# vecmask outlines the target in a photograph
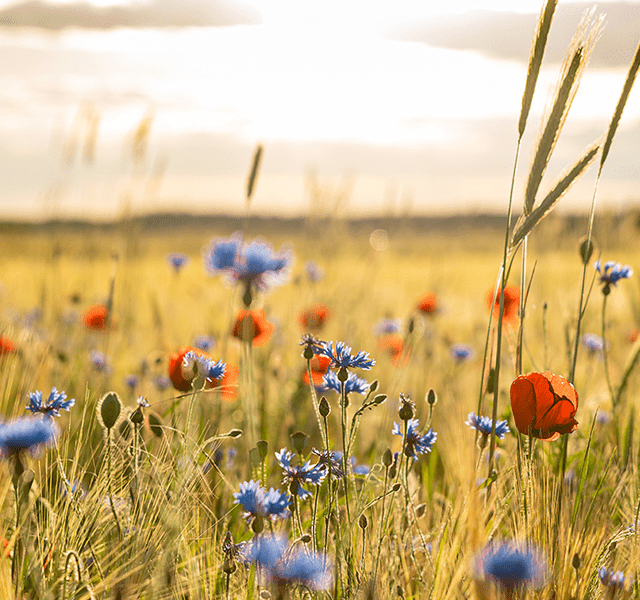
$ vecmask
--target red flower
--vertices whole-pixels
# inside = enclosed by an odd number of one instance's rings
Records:
[[[92,306],[85,312],[84,321],[85,326],[89,329],[103,330],[106,329],[107,323],[108,310],[106,306],[101,304],[97,304]]]
[[[416,306],[417,310],[427,315],[434,315],[438,310],[438,302],[437,295],[431,292],[424,295],[420,300]]]
[[[7,354],[17,353],[17,347],[12,340],[7,337],[0,336],[0,356]]]
[[[265,314],[264,310],[243,310],[239,311],[234,325],[231,332],[231,335],[241,340],[250,340],[254,346],[262,346],[267,342],[275,329],[274,325],[266,320]]]
[[[578,394],[573,385],[564,378],[549,371],[545,371],[541,373],[533,372],[520,376],[513,381],[510,388],[511,404],[516,426],[520,432],[526,435],[530,434],[542,440],[552,441],[558,438],[560,434],[571,433],[577,428],[577,422],[574,417],[578,407]]]
[[[217,380],[212,380],[211,387],[221,387],[222,395],[223,400],[230,402],[235,400],[237,395],[237,385],[239,374],[239,367],[233,364],[227,363],[225,373],[221,379]]]
[[[393,365],[398,366],[407,362],[409,357],[408,352],[405,353],[404,342],[402,336],[395,334],[388,334],[378,339],[378,347],[382,350],[387,351],[391,356]]]
[[[640,336],[640,329],[636,328],[629,332],[628,337],[629,342],[634,343]]]
[[[303,328],[313,331],[319,331],[324,325],[326,321],[331,317],[331,313],[327,307],[323,304],[317,303],[305,311],[300,314],[300,322]]]
[[[504,294],[503,324],[513,325],[517,321],[520,299],[520,288],[517,286],[509,285],[505,287]],[[498,293],[496,300],[493,306],[493,318],[497,320],[499,316],[499,312],[500,294]],[[486,301],[489,311],[491,309],[494,292],[496,290],[492,289],[487,292]]]
[[[209,358],[211,357],[204,351],[188,346],[182,346],[175,352],[171,353],[169,360],[169,364],[168,373],[173,385],[176,390],[183,392],[187,392],[191,390],[192,379],[185,376],[182,368],[184,355],[191,351],[197,354]]]
[[[310,360],[311,376],[314,385],[318,386],[323,383],[324,376],[327,372],[331,363],[331,358],[321,355],[316,355]],[[309,383],[309,375],[307,370],[305,370],[302,376],[303,382],[308,385]]]

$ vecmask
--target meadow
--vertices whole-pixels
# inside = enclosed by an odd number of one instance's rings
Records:
[[[410,218],[356,228],[341,217],[267,229],[251,218],[249,199],[258,182],[260,146],[247,179],[247,215],[238,231],[224,223],[142,230],[132,218],[108,229],[66,226],[3,228],[0,233],[0,451],[3,461],[0,480],[0,599],[62,599],[355,598],[512,599],[624,598],[640,596],[638,526],[640,511],[637,427],[640,344],[637,215],[607,216],[596,211],[598,185],[640,63],[639,46],[607,131],[547,187],[545,175],[601,23],[589,15],[579,24],[533,146],[523,200],[514,198],[520,149],[556,3],[545,2],[533,42],[517,135],[512,182],[502,227],[489,227],[480,219],[412,227]],[[585,198],[585,218],[569,218],[550,213],[590,165],[597,165],[592,199]]]

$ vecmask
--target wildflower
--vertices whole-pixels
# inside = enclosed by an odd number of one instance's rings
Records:
[[[503,325],[512,325],[517,321],[520,299],[520,288],[517,286],[507,285],[504,290],[504,298],[503,321]],[[493,318],[497,320],[499,316],[500,294],[499,289],[493,307]],[[487,307],[491,310],[495,290],[491,289],[487,293],[486,299]]]
[[[577,422],[574,418],[578,407],[578,394],[573,385],[564,378],[549,371],[540,372],[533,372],[520,376],[513,381],[510,388],[511,404],[516,426],[521,433],[533,436],[543,440],[552,441],[558,438],[560,434],[571,433],[577,428]]]
[[[174,270],[177,273],[184,267],[188,264],[190,258],[186,255],[181,253],[170,253],[166,258],[168,263]]]
[[[436,293],[431,292],[424,295],[419,301],[416,307],[418,311],[426,315],[433,316],[438,312],[438,299]]]
[[[84,323],[86,328],[97,330],[105,330],[107,327],[108,310],[106,306],[102,304],[97,304],[90,307],[84,314]]]
[[[223,377],[218,379],[212,379],[210,385],[212,387],[221,388],[222,399],[228,402],[235,401],[237,394],[237,385],[239,374],[239,367],[230,363],[226,363],[226,368]]]
[[[405,345],[402,336],[395,334],[388,334],[378,338],[378,348],[389,353],[391,356],[393,366],[398,366],[401,362],[404,364],[409,360],[409,353],[404,353],[404,349]],[[403,352],[404,354],[404,361],[403,358]]]
[[[317,282],[321,281],[324,277],[324,272],[322,268],[313,261],[307,261],[305,264],[305,272],[309,281],[313,282]]]
[[[399,333],[402,329],[402,322],[400,319],[384,318],[377,322],[373,329],[373,333],[377,336],[381,336],[389,334],[395,334]]]
[[[299,319],[303,328],[313,331],[320,331],[323,327],[327,320],[331,317],[331,313],[325,304],[317,303],[301,313]]]
[[[416,461],[418,458],[417,454],[425,454],[431,451],[433,444],[436,442],[437,434],[431,427],[424,435],[420,435],[417,430],[419,423],[418,419],[410,419],[406,421],[407,427],[407,432],[404,451],[406,456],[413,457]],[[392,432],[395,435],[404,436],[403,426],[394,422],[394,426]]]
[[[0,423],[0,457],[5,458],[23,451],[28,451],[32,454],[35,454],[41,446],[45,446],[53,443],[58,433],[58,430],[52,419],[47,419],[21,418],[8,423]]]
[[[222,379],[226,370],[226,364],[221,360],[215,361],[204,354],[190,350],[183,356],[182,365],[182,371],[188,373],[195,369],[195,374],[202,374],[206,381],[210,381]]]
[[[631,344],[632,343],[636,342],[640,337],[640,330],[639,328],[635,328],[629,332],[628,335],[628,340]],[[1,345],[1,340],[0,343],[0,355],[2,354]]]
[[[327,589],[332,584],[331,565],[324,554],[310,552],[305,549],[298,549],[288,548],[288,542],[284,536],[272,535],[264,535],[256,537],[246,545],[243,552],[247,561],[256,564],[265,571],[267,578],[281,588],[294,583],[300,583],[314,590]]]
[[[232,494],[235,499],[234,503],[241,504],[245,511],[245,518],[249,518],[259,516],[269,516],[273,519],[278,518],[287,518],[290,514],[287,508],[291,502],[288,495],[272,488],[268,491],[260,485],[258,481],[250,480],[252,481],[240,483],[240,492]]]
[[[139,382],[139,378],[135,375],[131,374],[131,375],[126,376],[124,381],[126,386],[132,389],[134,389],[138,386]]]
[[[17,352],[17,347],[13,341],[9,338],[4,336],[0,336],[0,356],[8,354],[12,354]]]
[[[605,348],[604,342],[602,338],[595,334],[587,333],[582,336],[582,342],[589,351],[594,354],[603,352]]]
[[[213,337],[205,335],[198,335],[194,340],[193,345],[197,348],[206,352],[211,350],[215,348],[216,341]]]
[[[108,371],[108,367],[106,357],[103,353],[97,350],[94,350],[89,353],[89,358],[94,367],[98,371]]]
[[[527,587],[537,588],[543,584],[546,576],[546,563],[539,552],[526,546],[521,546],[511,542],[504,542],[500,543],[490,543],[476,557],[474,561],[474,575],[477,580],[484,582],[492,582],[505,589],[510,591],[516,588]]]
[[[219,379],[224,376],[226,365],[221,361],[214,362],[212,358],[206,353],[200,350],[187,346],[183,346],[169,356],[169,377],[175,389],[179,391],[186,392],[191,391],[193,381],[199,373],[205,379],[204,383],[205,387],[213,387]]]
[[[456,344],[450,347],[450,353],[453,359],[460,363],[464,362],[473,358],[474,354],[473,348],[467,345],[461,344]]]
[[[249,244],[243,243],[240,234],[235,234],[227,240],[214,240],[205,251],[205,267],[211,274],[226,273],[232,281],[242,281],[250,287],[264,291],[270,287],[284,282],[291,259],[291,252],[286,250],[276,254],[271,246],[264,242],[257,240]]]
[[[611,286],[616,286],[617,282],[622,279],[629,278],[633,275],[633,270],[628,266],[622,266],[621,264],[614,261],[609,261],[604,264],[604,267],[600,266],[602,261],[598,260],[594,263],[594,267],[597,271],[599,275],[599,282],[604,285],[602,289],[603,294],[608,295],[610,292]]]
[[[619,589],[624,590],[625,586],[625,574],[621,571],[615,571],[606,569],[606,567],[601,567],[598,571],[598,576],[602,584],[606,586],[613,589]]]
[[[320,352],[331,359],[331,367],[340,369],[355,368],[359,368],[365,370],[370,370],[375,364],[375,360],[370,358],[368,353],[360,350],[354,357],[351,353],[352,348],[347,346],[343,341],[337,342],[323,342]]]
[[[330,468],[332,477],[336,478],[340,478],[344,477],[344,472],[342,469],[342,459],[343,453],[339,451],[333,452],[335,451],[320,450],[313,448],[312,452],[318,459],[318,465],[321,465],[325,469]]]
[[[291,465],[291,459],[295,456],[285,448],[275,454],[277,460],[283,470],[283,483],[290,485],[295,482],[293,487],[297,487],[297,494],[303,500],[312,494],[301,486],[304,484],[319,485],[324,479],[327,473],[323,466],[318,464],[312,466],[308,460],[303,466],[295,466]]]
[[[159,390],[161,391],[165,389],[170,385],[171,385],[171,381],[168,376],[160,375],[155,378],[154,383],[155,387]]]
[[[70,411],[70,409],[75,403],[75,399],[66,400],[67,396],[65,391],[60,392],[53,386],[45,405],[43,404],[42,393],[41,391],[32,392],[29,394],[30,402],[25,408],[35,414],[41,413],[48,417],[60,417],[60,410],[65,410]]]
[[[486,416],[478,416],[472,412],[468,416],[468,420],[464,423],[481,434],[479,441],[480,448],[484,448],[489,435],[491,435],[493,420]],[[504,439],[505,435],[511,431],[506,420],[496,421],[495,432],[496,437],[501,440]]]
[[[310,334],[304,334],[301,339],[299,345],[304,347],[303,357],[311,359],[316,355],[322,354],[324,342],[320,341]]]
[[[68,495],[72,499],[76,497],[82,500],[86,497],[87,493],[83,487],[81,482],[76,481],[72,482],[60,481],[60,492],[63,499],[66,499]]]
[[[356,393],[364,396],[367,394],[369,387],[369,383],[364,379],[358,377],[353,373],[349,373],[346,381],[344,382],[345,386],[345,393]],[[324,390],[332,390],[341,393],[341,383],[336,374],[332,371],[328,371],[323,375],[322,385]]]
[[[316,355],[310,360],[311,374],[311,378],[315,387],[324,387],[324,375],[328,372],[331,360],[327,357],[322,355]],[[310,383],[308,370],[305,370],[302,376],[303,382],[308,385]]]
[[[250,342],[255,346],[262,346],[268,341],[276,327],[266,319],[264,310],[243,310],[239,311],[234,325],[231,332],[231,335],[243,341]]]

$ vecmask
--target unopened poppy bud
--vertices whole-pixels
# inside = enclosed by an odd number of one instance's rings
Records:
[[[267,590],[263,590],[260,592],[260,596],[261,600],[270,600],[271,598],[271,593]]]
[[[298,453],[298,454],[302,454],[307,444],[309,436],[305,432],[299,431],[291,435],[290,438],[293,446]]]
[[[249,454],[250,462],[251,466],[256,467],[261,466],[263,460],[257,447],[255,447],[250,449]]]
[[[397,471],[397,465],[394,463],[389,469],[389,475],[390,479],[394,479],[396,477]]]
[[[249,308],[252,302],[252,294],[251,287],[249,282],[248,281],[243,295],[243,302],[246,308]]]
[[[397,483],[392,486],[391,491],[395,493],[396,492],[400,490],[402,486],[401,485],[400,483]]]
[[[133,411],[129,417],[130,421],[136,425],[140,425],[144,420],[144,416],[140,407],[138,407]]]
[[[305,544],[308,544],[312,539],[311,535],[307,533],[305,533],[300,537],[300,541]]]
[[[398,597],[403,598],[404,598],[404,591],[401,585],[398,584],[396,587],[396,593]]]
[[[319,411],[321,416],[325,418],[330,414],[331,409],[326,397],[323,396],[320,401],[319,406]]]
[[[339,381],[345,383],[348,379],[348,372],[346,368],[345,367],[341,367],[338,371],[337,373],[337,377]]]
[[[579,243],[579,253],[582,259],[583,264],[587,264],[590,260],[595,248],[595,244],[593,238],[592,238],[587,245],[587,236],[584,236]]]
[[[418,518],[423,517],[426,511],[426,503],[422,503],[416,507],[416,515]]]
[[[582,563],[580,557],[577,553],[573,555],[572,563],[572,567],[577,570],[579,569]]]
[[[486,390],[488,394],[493,394],[495,389],[495,368],[491,368],[488,375],[487,382],[487,386]]]
[[[99,404],[99,417],[103,426],[107,429],[112,429],[115,425],[120,415],[122,407],[122,404],[118,396],[115,392],[107,392],[102,398]]]
[[[268,454],[268,450],[269,446],[268,442],[264,440],[260,440],[256,443],[256,447],[259,455],[263,462],[266,458]]]
[[[359,521],[359,525],[362,530],[366,529],[368,525],[368,520],[365,514],[364,513],[360,515]]]
[[[369,387],[370,394],[371,393],[375,393],[377,390],[379,385],[379,381],[378,380],[374,380]]]
[[[427,394],[427,398],[426,399],[428,404],[431,406],[435,405],[437,402],[437,397],[435,391],[432,389],[430,389]]]
[[[125,439],[129,439],[129,438],[131,434],[131,424],[129,420],[125,419],[126,420],[121,421],[119,425],[118,426],[118,431],[121,436]]]
[[[393,456],[391,450],[387,448],[383,454],[382,458],[382,462],[385,467],[390,467],[393,461]]]
[[[148,415],[149,427],[153,435],[158,438],[161,438],[163,434],[162,422],[158,416],[155,413],[151,412]]]
[[[226,435],[226,437],[236,438],[241,436],[244,432],[240,429],[231,429]]]

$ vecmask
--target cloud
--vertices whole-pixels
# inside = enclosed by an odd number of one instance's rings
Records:
[[[117,28],[173,28],[196,27],[218,27],[245,24],[257,24],[261,22],[261,16],[250,7],[234,0],[159,0],[122,6],[98,7],[85,2],[80,2],[69,4],[52,4],[39,0],[27,0],[0,10],[0,27],[23,28],[32,28],[56,31],[68,28],[101,30]]]
[[[419,42],[432,46],[455,50],[473,50],[491,58],[524,62],[528,61],[531,43],[535,30],[538,14],[525,14],[477,10],[460,15],[431,18],[395,26],[388,31],[388,35],[392,40]],[[640,3],[612,2],[596,12],[605,14],[605,28],[597,44],[591,61],[594,66],[605,68],[626,67],[630,65],[636,47],[639,41],[638,24],[640,20]],[[557,8],[553,21],[545,58],[552,62],[561,62],[579,21],[586,10],[593,6],[585,4],[565,4]]]

